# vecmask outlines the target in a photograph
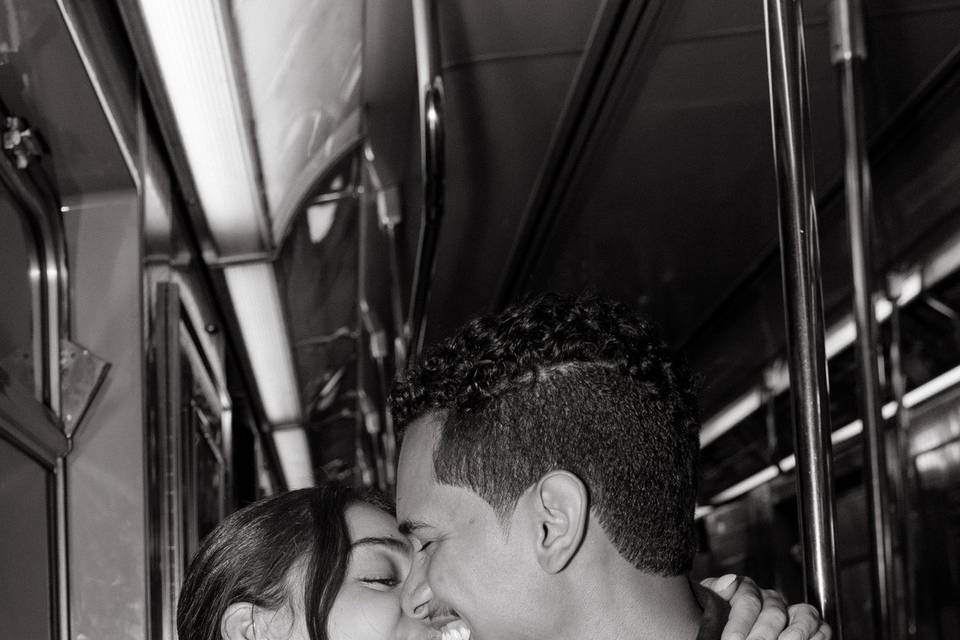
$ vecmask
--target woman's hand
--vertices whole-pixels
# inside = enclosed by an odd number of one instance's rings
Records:
[[[832,636],[830,627],[824,622],[815,608],[807,604],[788,605],[782,596],[775,590],[761,589],[749,578],[730,574],[717,578],[707,578],[700,583],[730,603],[731,609],[727,624],[722,633],[721,640],[830,640]]]

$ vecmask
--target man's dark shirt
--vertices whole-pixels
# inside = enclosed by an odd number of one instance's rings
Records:
[[[692,581],[691,588],[702,610],[700,628],[696,640],[720,640],[721,632],[727,621],[730,609],[729,604],[712,591]]]

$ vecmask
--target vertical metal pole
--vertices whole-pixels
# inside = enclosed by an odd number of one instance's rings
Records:
[[[422,348],[426,324],[426,310],[433,275],[439,231],[444,209],[445,154],[444,107],[440,61],[439,38],[436,12],[437,8],[434,0],[412,0],[420,107],[421,135],[421,163],[423,186],[423,214],[413,279],[406,331],[408,347],[406,353],[410,360],[416,359]]]
[[[180,410],[181,394],[179,323],[180,314],[179,287],[172,283],[159,283],[156,290],[155,323],[150,348],[152,374],[157,410],[150,420],[147,435],[149,552],[148,582],[151,595],[149,605],[150,637],[156,640],[173,640],[176,636],[176,605],[183,574],[185,524],[183,520],[184,491],[182,469],[182,414]]]
[[[901,581],[904,599],[904,605],[894,637],[913,638],[917,636],[916,601],[916,560],[918,556],[916,548],[915,523],[916,515],[913,508],[916,482],[914,464],[910,454],[909,433],[910,421],[908,412],[903,405],[903,399],[906,392],[906,379],[903,369],[901,345],[901,310],[897,302],[900,296],[900,282],[896,282],[889,288],[893,304],[890,320],[891,339],[890,352],[891,386],[897,409],[895,419],[897,427],[897,461],[899,466],[896,501],[900,518],[898,531],[902,560]]]
[[[355,314],[356,338],[355,342],[356,356],[356,380],[355,415],[356,426],[355,443],[356,466],[360,471],[361,483],[369,488],[376,481],[383,490],[382,464],[379,459],[378,445],[379,433],[367,431],[367,414],[372,410],[365,391],[367,376],[367,360],[369,356],[366,345],[366,340],[369,334],[369,327],[365,327],[364,317],[367,307],[366,292],[367,288],[368,238],[368,217],[371,213],[370,200],[370,190],[366,180],[367,173],[355,161],[355,174],[361,182],[362,195],[357,202],[358,227],[357,238],[357,281]],[[373,456],[374,467],[368,466],[365,444],[365,433],[369,438],[370,449]]]
[[[69,542],[68,533],[69,513],[67,475],[67,461],[64,455],[57,459],[54,469],[54,517],[56,552],[56,580],[57,630],[56,637],[62,640],[71,640],[71,632]]]
[[[827,392],[816,212],[812,190],[814,185],[804,47],[802,3],[798,0],[765,0],[765,20],[774,153],[777,176],[782,267],[797,461],[797,478],[803,537],[805,588],[808,600],[818,607],[838,638],[842,637],[837,597],[835,558],[834,507],[832,496],[829,406]]]
[[[872,194],[864,128],[862,93],[862,63],[867,58],[860,0],[832,0],[829,7],[831,32],[831,61],[837,67],[840,83],[845,149],[845,198],[852,268],[854,313],[857,330],[856,348],[860,375],[859,386],[860,414],[864,425],[871,564],[873,575],[872,585],[874,637],[880,640],[891,637],[892,588],[891,575],[893,564],[890,520],[888,510],[888,483],[884,445],[884,430],[880,407],[876,321],[873,302],[872,257],[870,232],[872,219]]]

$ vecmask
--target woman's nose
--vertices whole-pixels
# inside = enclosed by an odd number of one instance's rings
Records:
[[[404,614],[408,617],[421,620],[427,618],[430,614],[430,606],[433,596],[430,586],[426,578],[425,563],[415,560],[407,577],[404,582],[401,597],[401,604]]]

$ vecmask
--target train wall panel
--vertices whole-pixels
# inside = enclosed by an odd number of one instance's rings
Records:
[[[135,191],[88,196],[71,204],[71,211],[65,215],[71,280],[72,338],[112,365],[107,378],[93,402],[76,436],[74,449],[68,457],[69,527],[72,638],[146,638],[146,563],[144,479],[144,375],[141,298],[142,286],[140,209]]]

